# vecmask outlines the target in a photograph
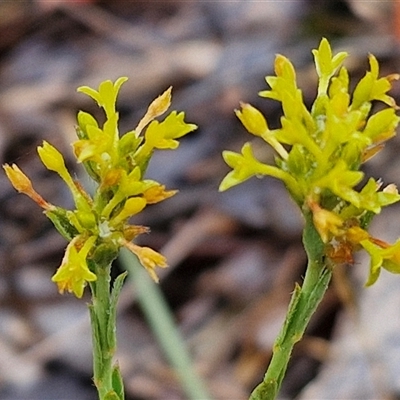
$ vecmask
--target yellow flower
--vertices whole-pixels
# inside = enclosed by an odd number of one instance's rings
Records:
[[[228,173],[221,182],[219,188],[220,191],[224,191],[254,176],[268,175],[282,180],[294,196],[299,196],[297,183],[290,174],[277,167],[264,164],[256,159],[253,153],[252,147],[250,143],[245,143],[241,150],[241,154],[230,151],[223,151],[222,155],[225,161],[233,170]]]
[[[398,274],[400,273],[400,239],[392,245],[378,239],[373,238],[369,238],[369,240],[364,240],[360,242],[363,247],[369,254],[371,258],[370,267],[370,273],[366,285],[369,286],[376,282],[379,276],[381,267],[390,272]]]
[[[184,122],[184,113],[182,112],[178,113],[174,111],[168,115],[164,121],[160,122],[153,120],[148,127],[145,133],[145,145],[152,148],[163,149],[176,149],[179,145],[177,139],[194,130],[198,127],[193,124],[188,124]]]
[[[91,196],[81,184],[69,172],[62,153],[45,140],[37,149],[39,157],[46,168],[57,173],[66,184],[71,192],[76,208],[70,210],[47,203],[33,188],[30,180],[15,164],[3,166],[5,173],[16,190],[29,196],[45,210],[45,214],[52,222],[61,235],[69,241],[61,265],[51,279],[57,284],[60,293],[66,291],[74,293],[77,298],[82,297],[86,283],[95,281],[98,268],[115,259],[121,246],[126,246],[138,256],[141,262],[154,280],[158,280],[154,270],[156,266],[166,267],[166,260],[162,255],[147,247],[140,247],[129,242],[138,235],[149,232],[149,227],[130,225],[127,219],[143,210],[146,205],[157,203],[174,195],[178,191],[168,190],[158,182],[144,178],[150,159],[155,149],[176,149],[179,145],[179,139],[198,127],[184,121],[184,112],[172,111],[161,123],[155,119],[167,111],[171,102],[171,87],[152,102],[136,129],[120,135],[118,123],[119,115],[116,109],[117,96],[121,86],[128,78],[122,77],[113,82],[109,80],[100,83],[97,90],[86,86],[79,87],[78,91],[91,97],[105,113],[105,121],[101,126],[92,115],[83,111],[78,112],[76,132],[78,139],[73,145],[74,154],[77,162],[82,164],[89,176],[96,183]]]
[[[327,39],[323,38],[321,41],[318,49],[314,49],[312,52],[314,56],[316,68],[319,78],[320,78],[318,92],[319,94],[326,93],[331,78],[337,71],[344,60],[347,56],[347,52],[340,52],[333,56],[330,45]]]
[[[55,208],[53,205],[45,201],[33,188],[32,184],[30,180],[20,169],[16,164],[12,164],[12,166],[6,164],[2,166],[8,178],[15,189],[19,192],[27,195],[33,200],[41,207],[46,210],[54,210]]]
[[[114,83],[109,80],[104,81],[100,83],[98,90],[93,89],[87,86],[78,87],[77,91],[85,94],[89,96],[97,102],[98,106],[103,108],[105,112],[107,117],[112,117],[115,113],[115,108],[117,96],[119,91],[122,84],[129,79],[126,77],[120,77]]]
[[[352,110],[360,107],[365,103],[370,102],[374,100],[378,100],[386,104],[390,107],[397,108],[395,100],[386,93],[391,89],[391,81],[399,79],[399,75],[397,74],[390,75],[386,77],[379,78],[379,65],[377,60],[374,55],[370,54],[369,57],[370,69],[355,87],[353,95]]]
[[[83,239],[77,235],[68,245],[61,265],[57,270],[56,274],[52,277],[52,281],[56,283],[61,294],[66,290],[69,292],[73,292],[77,298],[81,298],[87,282],[95,281],[97,278],[95,274],[89,270],[87,263],[87,257],[97,238],[93,236],[89,237],[82,246],[80,242]]]
[[[142,265],[147,271],[152,279],[157,283],[159,282],[159,279],[155,272],[155,267],[165,268],[168,266],[166,262],[166,258],[159,253],[148,247],[141,247],[131,242],[129,242],[123,239],[121,244],[128,249],[137,256],[139,260]]]

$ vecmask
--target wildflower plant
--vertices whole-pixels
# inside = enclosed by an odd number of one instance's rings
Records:
[[[283,112],[278,129],[271,129],[262,113],[250,104],[241,104],[241,109],[236,111],[237,116],[248,131],[268,144],[276,152],[275,165],[267,165],[255,157],[251,143],[244,144],[240,153],[225,150],[222,157],[232,169],[220,183],[220,190],[224,191],[254,176],[268,175],[281,180],[304,217],[303,243],[308,257],[308,265],[302,286],[296,284],[283,326],[274,344],[272,358],[263,380],[250,395],[252,400],[267,400],[276,398],[283,379],[294,344],[300,340],[312,315],[326,292],[335,265],[346,263],[352,265],[356,251],[364,250],[370,255],[370,266],[366,286],[376,283],[382,268],[393,273],[400,273],[400,239],[392,245],[371,235],[368,230],[371,220],[384,207],[399,201],[400,197],[394,184],[384,186],[380,180],[366,177],[360,169],[363,163],[382,150],[386,141],[394,136],[399,120],[395,101],[388,93],[394,80],[400,77],[396,74],[379,78],[379,63],[373,55],[369,55],[369,70],[350,93],[348,70],[342,64],[348,54],[343,52],[333,55],[328,40],[322,39],[318,48],[312,51],[319,80],[317,95],[309,110],[303,102],[302,91],[297,87],[295,67],[285,56],[277,55],[275,61],[275,76],[265,77],[270,89],[259,92],[260,96],[281,102]],[[378,112],[372,107],[377,101],[383,104]]]
[[[47,141],[38,147],[38,154],[45,167],[59,175],[71,192],[76,207],[73,211],[52,204],[43,199],[34,189],[29,178],[15,164],[2,166],[16,190],[27,195],[37,203],[68,243],[61,265],[51,279],[57,284],[60,293],[71,292],[78,298],[82,298],[86,285],[91,289],[92,301],[89,306],[92,330],[94,366],[94,382],[101,400],[122,400],[124,396],[123,384],[118,365],[112,362],[116,347],[116,305],[126,272],[121,274],[111,283],[112,262],[123,246],[136,255],[153,280],[158,283],[156,267],[167,267],[166,258],[149,247],[140,247],[132,241],[139,235],[150,231],[147,227],[130,224],[130,218],[139,213],[148,205],[160,202],[174,195],[176,191],[166,189],[164,185],[145,177],[146,168],[155,150],[174,149],[179,146],[179,138],[196,129],[195,125],[184,122],[184,113],[173,111],[162,121],[156,120],[167,111],[171,102],[171,87],[150,104],[149,108],[135,129],[120,136],[116,106],[117,96],[121,86],[128,78],[122,77],[113,82],[108,80],[101,83],[97,90],[86,86],[80,87],[78,91],[91,97],[104,112],[105,121],[102,127],[90,113],[79,111],[77,118],[78,124],[76,130],[78,140],[73,143],[73,151],[78,163],[82,164],[87,173],[95,184],[92,193],[86,190],[81,183],[73,178],[66,167],[63,155]]]

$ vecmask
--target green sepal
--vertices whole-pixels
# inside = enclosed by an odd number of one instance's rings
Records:
[[[118,364],[115,364],[113,368],[112,375],[112,386],[115,392],[120,400],[124,400],[125,396],[124,395],[124,389],[123,380],[121,374],[120,369]]]
[[[74,237],[78,235],[79,233],[75,227],[71,224],[67,214],[67,210],[62,208],[58,207],[56,209],[46,210],[44,213],[51,221],[57,230],[66,240],[71,241]]]

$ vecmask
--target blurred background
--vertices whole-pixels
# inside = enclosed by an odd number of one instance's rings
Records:
[[[299,84],[308,103],[312,102],[316,93],[316,79],[311,52],[323,36],[329,38],[335,51],[344,50],[351,54],[346,63],[354,83],[366,72],[368,52],[375,54],[381,63],[381,75],[400,71],[400,31],[399,2],[346,0],[243,1],[112,1],[0,0],[0,163],[17,163],[31,178],[38,192],[49,202],[72,208],[72,200],[58,176],[44,169],[35,150],[46,139],[66,154],[69,168],[79,177],[82,171],[74,165],[70,143],[74,141],[76,113],[82,109],[102,118],[95,105],[75,89],[82,85],[96,87],[103,80],[127,76],[118,101],[121,133],[134,128],[152,100],[172,84],[173,88],[173,109],[186,111],[186,121],[197,124],[200,129],[184,138],[178,151],[156,153],[150,165],[147,176],[181,192],[173,198],[148,208],[134,221],[151,227],[152,233],[141,238],[139,243],[160,250],[168,259],[170,267],[160,284],[197,369],[214,399],[242,400],[262,378],[295,282],[300,282],[306,262],[301,243],[302,220],[279,181],[253,179],[225,193],[217,193],[219,183],[228,170],[220,156],[223,149],[237,150],[251,138],[233,115],[241,100],[261,108],[272,126],[279,124],[279,103],[259,98],[257,92],[266,88],[264,77],[273,73],[273,63],[276,52],[288,56],[297,68]],[[68,295],[60,296],[50,279],[61,260],[66,244],[33,201],[15,191],[0,173],[0,400],[97,399],[91,380],[91,344],[86,303]],[[354,266],[338,267],[331,287],[311,323],[304,339],[295,349],[280,397],[287,399],[399,399],[400,393],[400,277],[384,274],[373,288],[363,289],[369,262],[361,257]],[[125,381],[128,400],[167,399],[179,400],[187,398],[146,322],[130,285],[122,296],[118,318],[118,358]],[[400,184],[399,139],[393,139],[384,151],[366,166],[366,171],[386,182]],[[399,206],[392,206],[377,218],[372,229],[377,236],[393,242],[400,234]],[[400,85],[396,83],[391,95],[399,99]],[[273,153],[262,156],[272,160]]]

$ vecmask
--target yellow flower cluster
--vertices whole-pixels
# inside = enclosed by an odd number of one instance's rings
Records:
[[[82,111],[78,113],[77,141],[73,143],[73,150],[78,162],[82,163],[90,177],[98,184],[92,196],[85,191],[81,184],[73,179],[66,167],[62,154],[50,144],[45,141],[38,149],[39,156],[46,168],[57,173],[67,185],[74,199],[76,210],[67,210],[48,203],[34,190],[28,177],[15,165],[4,165],[4,170],[15,189],[29,196],[43,208],[46,215],[60,232],[69,242],[61,265],[52,279],[58,286],[60,292],[66,290],[73,293],[78,297],[82,297],[86,283],[97,279],[89,260],[95,260],[97,264],[108,263],[118,254],[118,249],[123,245],[135,253],[152,278],[157,281],[155,267],[166,267],[166,260],[162,255],[147,247],[143,248],[130,242],[140,233],[147,232],[147,228],[128,224],[129,218],[140,212],[149,204],[154,204],[175,195],[176,190],[166,190],[164,186],[153,180],[143,178],[154,149],[175,149],[179,144],[178,139],[197,128],[194,124],[189,124],[184,121],[184,113],[171,112],[162,122],[155,120],[167,111],[171,102],[171,87],[152,102],[135,130],[130,131],[120,136],[118,126],[118,114],[115,108],[118,93],[121,86],[128,78],[122,77],[115,82],[107,81],[102,82],[97,90],[84,86],[77,90],[91,97],[104,111],[106,119],[102,127],[91,115]]]
[[[330,45],[326,39],[322,39],[318,49],[312,50],[319,80],[317,96],[310,110],[304,104],[301,90],[297,87],[295,70],[291,62],[284,56],[278,54],[275,60],[275,76],[269,76],[265,79],[271,89],[260,92],[260,96],[280,101],[283,112],[279,128],[272,130],[261,112],[249,104],[241,104],[241,109],[236,111],[236,115],[250,133],[261,138],[276,151],[275,165],[268,165],[256,159],[250,143],[245,143],[240,152],[223,151],[224,160],[232,169],[220,184],[220,190],[225,190],[253,176],[268,175],[282,180],[293,198],[304,214],[311,213],[314,225],[326,247],[326,253],[334,262],[352,262],[354,251],[364,248],[371,256],[370,275],[367,284],[375,283],[381,267],[400,274],[400,244],[392,246],[370,236],[366,229],[373,215],[379,213],[382,207],[399,201],[400,197],[395,186],[390,185],[380,191],[381,183],[372,178],[359,190],[364,174],[360,169],[361,164],[381,150],[385,142],[393,136],[400,119],[396,114],[398,108],[393,98],[387,94],[398,74],[380,78],[378,61],[373,55],[369,56],[370,69],[350,93],[348,71],[342,64],[348,54],[343,51],[333,56]],[[383,102],[387,107],[373,113],[372,106],[375,101]]]

